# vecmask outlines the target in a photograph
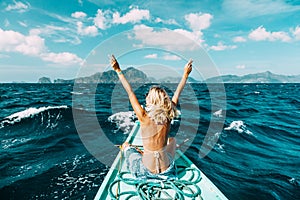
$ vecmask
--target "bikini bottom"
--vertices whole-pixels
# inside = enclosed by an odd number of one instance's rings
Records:
[[[127,147],[124,151],[127,167],[130,172],[134,178],[143,180],[148,179],[164,180],[177,179],[177,169],[174,161],[171,155],[169,153],[168,155],[170,162],[170,166],[164,171],[160,173],[153,173],[148,170],[144,165],[142,161],[142,154],[137,151],[134,147]]]

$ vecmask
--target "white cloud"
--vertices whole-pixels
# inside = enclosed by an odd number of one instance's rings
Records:
[[[44,39],[38,36],[34,35],[30,35],[23,38],[24,40],[15,47],[15,50],[26,55],[37,55],[41,52],[45,50],[45,48]]]
[[[37,55],[45,49],[44,39],[36,35],[33,35],[25,36],[20,33],[11,30],[5,31],[1,29],[0,30],[0,51],[11,52],[18,52],[27,55]]]
[[[278,40],[284,42],[289,42],[291,39],[288,33],[282,31],[276,32],[270,32],[266,30],[263,26],[261,26],[254,30],[248,35],[249,39],[256,41],[262,41],[266,40],[270,41],[274,41]]]
[[[292,29],[292,33],[294,37],[296,40],[300,40],[300,26],[297,26],[293,31]]]
[[[289,4],[284,0],[260,0],[262,1],[254,0],[224,0],[222,6],[223,11],[231,16],[242,18],[256,17],[266,15],[283,13],[296,11],[300,10],[300,6],[297,6]]]
[[[192,40],[197,44],[200,45],[205,46],[203,38],[203,34],[202,30],[209,28],[211,24],[211,19],[212,21],[213,17],[211,14],[205,13],[192,13],[185,15],[185,19],[187,22],[189,26],[192,31],[188,31],[183,29],[178,29],[174,30],[174,32],[179,33]],[[186,48],[191,50],[195,48],[195,45],[188,44],[186,45],[191,45],[190,48]]]
[[[62,64],[65,65],[79,63],[83,60],[74,54],[66,52],[60,53],[54,53],[48,51],[43,38],[40,37],[37,30],[33,31],[27,36],[15,31],[10,30],[6,31],[0,28],[0,52],[17,52],[22,54],[34,57],[38,57],[45,61]]]
[[[168,30],[170,29],[162,29],[154,30],[154,28],[143,25],[136,25],[133,29],[133,33],[134,34],[129,36],[130,39],[135,39],[141,42],[140,47],[143,46],[157,46],[165,48],[169,50],[182,50],[180,51],[189,50],[193,50],[198,48],[202,41],[201,38],[202,34],[199,32],[196,33],[187,31],[182,29]]]
[[[78,34],[83,35],[96,36],[98,34],[98,30],[96,26],[91,26],[83,27],[83,23],[81,22],[77,22],[77,30]]]
[[[245,69],[247,67],[244,65],[238,65],[237,64],[236,69]]]
[[[171,60],[175,61],[177,60],[181,60],[181,58],[176,55],[172,55],[168,53],[164,54],[164,55],[159,57],[158,54],[154,53],[155,54],[149,54],[143,57],[145,58],[152,59],[156,59]]]
[[[156,18],[155,21],[157,23],[161,23],[170,25],[174,24],[172,25],[178,25],[178,24],[175,19],[172,19],[164,20],[160,18]]]
[[[175,55],[167,54],[163,56],[163,59],[166,60],[173,60],[173,61],[177,60],[181,60],[181,58]]]
[[[112,23],[118,24],[135,23],[139,22],[142,20],[149,20],[150,18],[150,14],[149,10],[134,8],[127,13],[122,16],[121,17],[119,12],[115,12],[113,15]]]
[[[110,14],[110,11],[103,11],[100,9],[98,9],[97,12],[95,19],[94,17],[94,22],[95,26],[99,28],[100,29],[104,30],[109,27],[108,23],[109,19],[108,15]]]
[[[51,12],[48,11],[44,9],[41,12],[45,15],[50,16],[50,17],[58,20],[59,21],[63,22],[67,24],[74,24],[74,18],[70,17],[66,17],[65,15],[61,15]]]
[[[235,38],[234,36],[233,41],[237,43],[240,42],[246,42],[247,41],[244,37],[238,36],[236,37]]]
[[[28,27],[28,26],[25,22],[19,21],[18,22],[19,24],[24,27]]]
[[[191,13],[187,15],[185,15],[185,19],[188,23],[190,27],[193,31],[198,31],[206,29],[211,25],[211,21],[213,17],[211,14],[205,13],[204,14],[200,13]]]
[[[131,8],[131,10],[122,16],[121,16],[119,12],[116,12],[112,13],[112,11],[108,10],[102,11],[104,10],[98,9],[97,12],[96,16],[94,19],[94,23],[97,28],[104,30],[108,28],[113,24],[120,24],[133,23],[137,23],[143,20],[149,20],[150,18],[150,12],[147,10],[135,8]]]
[[[30,35],[38,35],[43,34],[48,35],[55,34],[57,30],[58,31],[63,31],[61,32],[69,31],[70,29],[66,27],[57,26],[49,25],[44,26],[46,27],[39,28],[35,28],[30,30]]]
[[[221,42],[218,42],[218,44],[214,46],[211,46],[210,49],[216,51],[221,51],[229,49],[234,49],[238,47],[235,45],[225,45]]]
[[[196,31],[192,32],[182,29],[176,29],[173,31],[177,34],[178,33],[184,36],[185,37],[187,37],[184,39],[189,39],[194,41],[195,42],[199,45],[200,45],[205,41],[201,38],[203,37],[203,33],[200,31]]]
[[[83,60],[76,55],[68,52],[56,53],[52,53],[53,52],[49,53],[45,53],[41,54],[41,56],[42,60],[50,62],[57,64],[65,65],[80,64]]]
[[[28,10],[29,9],[29,5],[27,2],[27,5],[21,2],[18,2],[14,0],[14,4],[9,4],[5,9],[6,11],[10,11],[15,10],[19,12],[24,12]]]
[[[79,18],[84,18],[88,15],[86,13],[77,11],[77,12],[72,13],[71,16],[78,19]]]
[[[153,59],[157,59],[158,57],[158,55],[156,54],[149,54],[145,56],[144,57],[144,58]]]
[[[76,45],[81,43],[81,41],[78,37],[78,34],[76,29],[75,31],[73,27],[64,26],[64,27],[59,26],[47,25],[44,27],[31,29],[30,31],[30,35],[39,35],[47,37],[48,39],[52,39],[54,42],[65,43],[69,43],[74,44]]]
[[[62,37],[62,38],[53,39],[53,42],[58,43],[70,43],[76,45],[80,44],[81,42],[81,41],[78,37],[70,38],[66,38]]]

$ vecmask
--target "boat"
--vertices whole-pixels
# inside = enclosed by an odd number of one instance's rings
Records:
[[[133,178],[128,170],[121,151],[118,154],[105,178],[100,187],[94,199],[95,200],[107,200],[116,199],[120,200],[124,199],[128,200],[137,199],[147,200],[158,199],[171,199],[169,200],[178,199],[221,200],[227,200],[226,196],[218,189],[196,165],[177,148],[175,156],[175,161],[177,168],[178,180],[154,180],[138,181]],[[140,126],[139,122],[136,122],[126,141],[135,146],[142,148],[142,141],[140,131]]]

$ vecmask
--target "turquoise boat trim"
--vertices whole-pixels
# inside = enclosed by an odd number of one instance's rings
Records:
[[[118,173],[118,165],[123,161],[119,158],[121,158],[121,152],[122,154],[121,150],[116,157],[110,169],[100,187],[94,199],[95,200],[102,200],[100,197],[103,195],[101,194],[107,193],[110,183],[114,180]],[[133,141],[134,137],[131,136],[135,136],[139,130],[140,123],[138,122],[137,124],[136,122],[126,141],[130,143]]]

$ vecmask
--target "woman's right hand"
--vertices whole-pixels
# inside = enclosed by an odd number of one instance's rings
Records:
[[[121,70],[117,61],[114,55],[112,55],[110,61],[112,67],[116,72],[120,72]]]
[[[120,148],[122,151],[126,149],[126,148],[130,146],[131,145],[127,142],[124,142],[120,147]]]
[[[193,61],[191,58],[185,66],[184,69],[184,76],[187,78],[192,70],[192,65]]]

